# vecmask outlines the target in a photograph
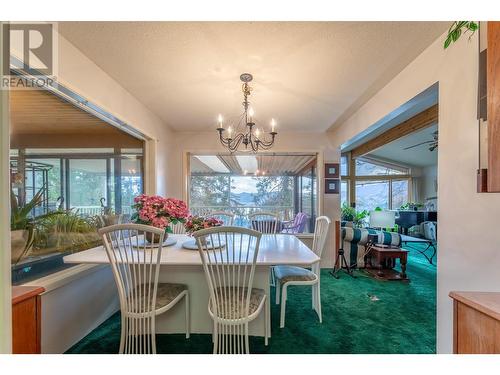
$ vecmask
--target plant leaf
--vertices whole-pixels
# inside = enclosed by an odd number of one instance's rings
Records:
[[[444,49],[448,48],[452,41],[450,34],[446,39],[444,43]]]
[[[468,25],[468,29],[474,32],[475,31],[478,29],[478,24],[476,22],[472,21],[470,21]]]

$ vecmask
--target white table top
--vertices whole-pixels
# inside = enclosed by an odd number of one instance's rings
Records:
[[[274,235],[263,235],[261,239],[259,253],[257,259],[257,265],[309,265],[317,262],[321,259],[302,242],[293,235],[283,234],[278,234]],[[201,265],[201,259],[197,250],[191,250],[183,249],[181,244],[193,238],[186,235],[180,235],[170,234],[169,238],[177,238],[177,244],[167,247],[163,247],[162,251],[161,260],[161,265],[177,265],[181,266],[192,265]],[[94,248],[69,255],[63,258],[65,263],[91,264],[106,264],[110,262],[103,246]]]

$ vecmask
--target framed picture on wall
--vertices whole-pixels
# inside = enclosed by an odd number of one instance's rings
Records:
[[[325,163],[325,178],[339,178],[340,174],[340,167],[339,163]]]
[[[339,194],[340,192],[340,179],[336,178],[335,179],[329,178],[331,179],[325,179],[325,194]]]

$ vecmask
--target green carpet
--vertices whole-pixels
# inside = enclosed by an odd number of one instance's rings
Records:
[[[323,316],[323,324],[319,323],[316,313],[311,308],[311,288],[296,286],[289,288],[285,328],[279,329],[279,306],[272,303],[272,336],[266,348],[263,338],[250,337],[250,345],[252,353],[380,353],[436,353],[436,266],[430,265],[423,256],[412,250],[408,260],[407,272],[412,282],[408,283],[393,281],[378,281],[368,276],[362,271],[356,271],[357,279],[354,279],[342,272],[339,280],[332,278],[326,269],[322,270],[321,289]],[[120,317],[118,312],[67,351],[67,353],[117,353],[120,339]],[[187,341],[182,334],[168,335],[157,335],[157,353],[212,353],[211,335],[193,334]],[[274,289],[270,300],[274,302]]]

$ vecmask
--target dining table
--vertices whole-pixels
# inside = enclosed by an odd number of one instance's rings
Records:
[[[186,234],[169,234],[170,241],[175,240],[175,244],[168,246],[163,246],[160,261],[160,268],[159,283],[177,283],[186,284],[190,294],[191,314],[190,318],[191,326],[191,333],[211,334],[213,329],[213,322],[208,312],[209,290],[200,255],[197,250],[183,248],[183,244],[194,239]],[[321,259],[307,246],[292,234],[264,234],[261,238],[256,264],[253,287],[263,289],[267,295],[269,312],[267,316],[271,317],[270,310],[270,267],[278,265],[310,266]],[[185,325],[184,304],[178,304],[167,312],[156,317],[156,333],[184,333]],[[103,246],[93,248],[68,255],[63,258],[64,262],[68,264],[93,264],[98,265],[109,264],[109,258]],[[255,336],[264,336],[264,320],[266,314],[262,314],[249,324],[249,334]],[[268,336],[271,337],[271,329]]]

